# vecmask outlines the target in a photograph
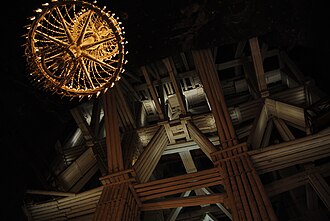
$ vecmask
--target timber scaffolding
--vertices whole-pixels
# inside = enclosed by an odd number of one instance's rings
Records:
[[[100,99],[86,102],[70,110],[78,128],[58,149],[58,156],[52,164],[53,169],[48,178],[50,185],[47,190],[28,190],[24,210],[29,220],[129,221],[142,220],[192,220],[235,220],[329,220],[330,192],[329,185],[330,165],[328,161],[330,155],[329,100],[314,84],[312,79],[306,78],[285,51],[270,48],[256,37],[233,46],[232,61],[222,55],[222,47],[184,52],[141,67],[137,70],[129,70],[117,85]],[[30,200],[38,195],[48,195],[48,200]]]

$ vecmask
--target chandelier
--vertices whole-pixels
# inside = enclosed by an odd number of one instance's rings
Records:
[[[28,26],[27,41],[25,52],[29,69],[30,70],[29,77],[32,82],[40,88],[61,95],[62,97],[79,98],[80,100],[86,97],[90,99],[93,95],[98,96],[114,86],[115,82],[120,79],[120,73],[124,72],[123,65],[127,62],[124,58],[125,54],[125,49],[124,28],[115,16],[115,14],[88,2],[81,1],[67,0],[58,1],[54,0],[52,2],[43,4],[41,8],[36,10],[37,16],[31,17],[32,24]]]

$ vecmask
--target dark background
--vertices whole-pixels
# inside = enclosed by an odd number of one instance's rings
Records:
[[[195,48],[211,47],[234,43],[258,35],[270,45],[289,50],[289,54],[304,74],[313,77],[320,88],[329,93],[328,65],[330,56],[329,33],[329,8],[325,6],[325,2],[301,0],[254,0],[246,1],[242,0],[202,1],[175,0],[159,1],[120,1],[99,1],[101,6],[107,5],[107,9],[111,9],[120,17],[126,29],[129,53],[128,58],[129,62],[128,69],[153,61],[171,54]],[[23,27],[30,23],[26,18],[34,15],[33,10],[39,7],[44,1],[20,1],[9,1],[1,8],[1,70],[0,75],[1,95],[0,99],[1,127],[0,147],[1,151],[1,209],[0,220],[25,220],[21,208],[23,201],[24,191],[29,188],[34,189],[41,188],[42,184],[38,180],[39,169],[47,166],[51,160],[55,142],[58,138],[65,137],[68,131],[75,125],[69,113],[70,108],[78,104],[63,101],[37,90],[31,86],[26,77],[28,73],[24,56],[24,40],[21,36],[27,32]]]

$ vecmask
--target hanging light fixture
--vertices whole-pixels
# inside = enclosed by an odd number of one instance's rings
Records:
[[[51,3],[42,4],[42,8],[35,10],[36,16],[29,18],[33,23],[28,27],[26,50],[25,54],[27,59],[28,65],[31,71],[29,75],[31,81],[44,90],[53,92],[64,97],[77,98],[82,99],[86,96],[89,100],[93,95],[97,96],[113,86],[120,79],[120,75],[123,71],[123,65],[127,62],[124,58],[126,41],[123,35],[121,24],[114,16],[114,14],[93,4],[87,2],[66,0],[58,1],[53,0]]]

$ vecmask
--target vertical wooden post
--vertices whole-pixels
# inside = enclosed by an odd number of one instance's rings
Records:
[[[124,166],[121,145],[120,135],[116,104],[116,90],[112,90],[111,93],[106,93],[104,97],[104,112],[106,136],[107,157],[108,163],[108,169],[109,175],[100,178],[101,181],[105,186],[102,191],[93,219],[93,221],[135,221],[139,219],[139,208],[140,203],[138,198],[135,193],[132,183],[135,182],[135,172],[132,170],[124,170]]]

